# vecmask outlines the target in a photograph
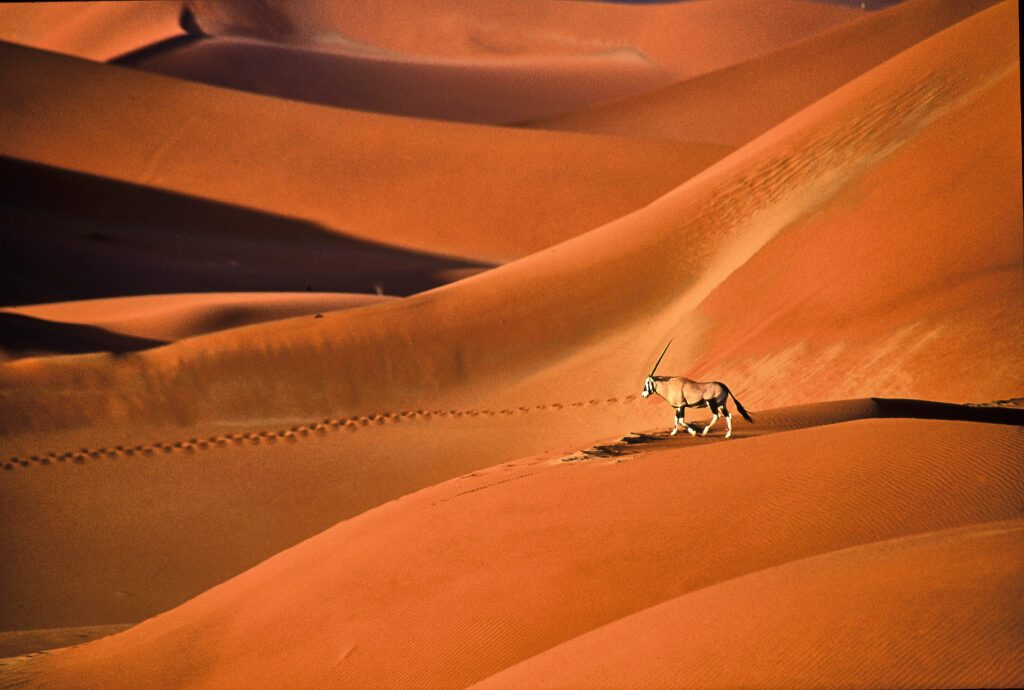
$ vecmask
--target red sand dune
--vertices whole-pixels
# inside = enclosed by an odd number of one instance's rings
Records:
[[[859,75],[931,35],[993,4],[993,0],[909,0],[883,11],[871,13],[773,53],[760,56],[646,95],[535,123],[535,128],[693,141],[740,146]]]
[[[667,407],[635,401],[642,377],[669,336],[677,338],[661,370],[669,373],[716,372],[749,406],[763,407],[829,397],[893,395],[986,400],[1019,395],[1022,356],[1013,318],[1019,311],[1019,124],[1013,6],[1000,5],[933,37],[849,84],[651,205],[569,242],[482,275],[418,296],[361,310],[239,328],[128,357],[91,356],[11,363],[0,368],[3,447],[32,466],[4,473],[4,505],[12,517],[31,504],[36,520],[4,538],[4,548],[20,555],[4,574],[7,596],[25,607],[10,610],[5,628],[135,621],[187,598],[346,517],[459,473],[547,450],[570,449],[629,430],[669,424]],[[286,441],[322,435],[327,438],[298,453]],[[922,263],[912,276],[887,242]],[[898,335],[897,327],[910,334],[871,348],[858,339]],[[927,191],[929,181],[957,177],[959,187]],[[773,328],[787,319],[793,333],[784,340]],[[53,571],[54,552],[74,567]],[[108,498],[111,485],[123,488],[115,506]],[[751,287],[730,297],[733,279]],[[934,241],[914,245],[912,239],[930,231]],[[67,520],[81,510],[91,520]],[[61,498],[38,508],[42,496]],[[419,419],[430,425],[391,423]]]
[[[573,55],[624,50],[640,54],[683,77],[703,73],[764,53],[859,16],[856,10],[813,2],[776,1],[769,6],[755,0],[724,0],[672,3],[641,7],[599,2],[561,2],[549,0],[456,0],[428,4],[407,0],[314,0],[299,4],[277,0],[189,2],[201,30],[218,35],[244,35],[311,46],[345,45],[352,42],[406,54],[472,58],[517,55]]]
[[[170,294],[88,300],[34,305],[0,309],[0,313],[11,313],[65,323],[96,326],[127,335],[173,341],[211,332],[290,317],[357,308],[388,301],[393,298],[383,296],[308,292],[304,293],[238,293]]]
[[[432,253],[406,251],[376,242],[366,242],[305,222],[145,187],[0,157],[0,176],[5,182],[0,193],[6,221],[0,231],[5,250],[0,256],[0,271],[12,279],[3,299],[9,304],[70,301],[98,297],[160,293],[227,291],[317,291],[407,294],[419,292],[488,268],[487,264],[450,258]]]
[[[1024,520],[1005,523],[991,523],[877,543],[786,564],[684,596],[596,630],[493,677],[476,687],[554,688],[559,687],[620,688],[635,685],[637,677],[656,687],[823,687],[840,684],[844,687],[997,687],[1024,683],[1024,667],[1018,662],[1024,637],[1020,631],[1024,537]]]
[[[566,56],[534,56],[476,59],[432,59],[378,52],[363,46],[294,46],[245,38],[225,37],[200,40],[129,60],[126,64],[142,69],[189,80],[302,101],[399,115],[491,124],[507,124],[565,114],[599,103],[649,92],[673,82],[673,76],[637,52],[625,49]]]
[[[818,630],[846,631],[857,653],[836,640],[813,656],[791,653],[776,661],[781,678],[810,682],[861,658],[881,675],[859,677],[897,679],[909,684],[1011,684],[1024,677],[1024,667],[1011,651],[1020,640],[1019,556],[1023,472],[1016,454],[1024,438],[1022,428],[958,422],[869,420],[690,448],[684,440],[622,461],[569,463],[540,459],[498,466],[406,496],[332,528],[166,614],[83,647],[7,663],[8,676],[56,687],[222,687],[236,685],[258,668],[261,683],[269,685],[463,687],[593,630],[617,621],[628,629],[638,611],[660,618],[661,605],[701,621],[716,613],[715,604],[758,605],[758,584],[789,583],[759,605],[776,620],[745,624],[755,635],[797,636],[832,585],[854,597]],[[732,663],[746,647],[714,646],[729,630],[723,619],[703,648],[699,636],[684,637],[684,644],[718,653],[702,657],[701,669],[679,668],[681,681],[746,678]],[[1012,531],[941,533],[889,546],[888,540],[1013,519]],[[887,673],[887,643],[912,630],[918,637],[898,641],[908,654],[928,650]],[[880,594],[897,575],[917,579],[916,597],[890,608],[909,587]],[[803,595],[812,599],[805,618],[779,619],[786,603]],[[870,607],[872,623],[858,629],[848,623],[850,607]],[[972,606],[973,620],[938,602],[951,593]],[[655,685],[659,668],[653,652],[637,669]],[[570,681],[577,669],[586,687],[585,657],[555,675]],[[536,676],[525,666],[526,685],[545,676],[542,656]],[[942,576],[927,566],[947,564]]]
[[[607,653],[608,679],[694,683],[764,681],[770,672],[795,683],[1020,684],[1020,411],[871,399],[776,409],[780,405],[871,395],[985,401],[1022,395],[1024,309],[1017,3],[1001,3],[948,27],[881,62],[898,40],[867,50],[878,63],[731,153],[726,148],[552,131],[521,131],[360,113],[241,93],[7,45],[0,46],[0,170],[29,174],[46,184],[4,184],[5,244],[19,252],[0,266],[26,293],[37,294],[80,261],[101,280],[94,297],[135,293],[159,260],[128,270],[151,239],[169,268],[207,264],[198,274],[212,280],[236,246],[296,281],[322,251],[321,276],[335,259],[359,264],[351,237],[417,250],[433,271],[472,271],[480,265],[440,266],[437,254],[495,262],[523,257],[478,275],[401,300],[220,330],[143,352],[55,356],[0,363],[0,641],[23,652],[140,621],[127,631],[72,648],[0,661],[0,683],[48,687],[585,683],[563,660],[575,650],[600,655],[620,639],[662,634],[633,667]],[[642,378],[668,339],[675,338],[659,371],[725,380],[756,417],[735,436],[619,439],[625,431],[667,428],[672,411],[661,401],[639,399]],[[629,24],[641,10],[711,12],[717,41],[751,2],[697,3],[607,14],[597,6],[546,5],[566,23],[578,9],[575,37],[632,36],[667,64],[696,49],[657,24]],[[308,47],[355,5],[196,6],[199,25]],[[527,20],[469,54],[505,45],[510,53],[562,56]],[[450,5],[448,34],[479,38],[488,13],[511,5]],[[759,45],[726,47],[706,59],[724,65],[779,48],[779,34]],[[786,5],[801,17],[840,16],[824,5]],[[394,32],[395,47],[415,54],[416,30]],[[416,258],[379,253],[395,272]],[[708,637],[684,636],[679,625],[707,626]],[[55,266],[38,261],[48,242]]]
[[[16,134],[0,139],[0,155],[311,222],[346,236],[424,252],[488,261],[504,261],[547,247],[642,206],[729,152],[720,146],[655,143],[616,138],[565,135],[416,120],[309,105],[216,88],[7,45],[0,45],[0,85],[7,100],[27,106],[0,110],[0,128]],[[44,93],[37,89],[39,82],[50,85]]]
[[[147,45],[185,35],[179,24],[182,2],[158,0],[135,1],[131,0],[109,1],[92,1],[83,2],[12,2],[0,4],[0,40],[101,61],[118,57]]]
[[[121,631],[131,626],[114,624],[103,626],[83,626],[79,627],[0,632],[0,659],[32,653],[42,650],[71,646],[83,643]],[[4,662],[0,661],[0,674]]]

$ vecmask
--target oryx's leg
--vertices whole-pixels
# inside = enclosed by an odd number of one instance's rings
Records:
[[[708,432],[717,422],[719,418],[719,405],[714,401],[708,401],[708,408],[712,411],[712,416],[708,424],[704,428],[701,433],[702,436],[706,436]]]
[[[727,425],[727,430],[724,437],[726,439],[730,439],[732,432],[732,415],[724,404],[721,407],[721,411],[725,417]]]
[[[678,428],[680,424],[682,412],[681,408],[674,408],[674,422],[672,430],[670,435],[675,436],[678,432]]]
[[[680,425],[692,436],[696,436],[696,432],[685,420],[685,407],[679,407],[676,412],[676,422],[677,428],[673,432],[673,436]]]

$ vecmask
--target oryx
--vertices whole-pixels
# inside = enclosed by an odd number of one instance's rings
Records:
[[[731,438],[732,428],[732,417],[726,406],[728,397],[732,395],[738,411],[747,422],[754,423],[751,417],[725,384],[718,382],[700,382],[682,377],[655,376],[655,372],[670,344],[671,339],[645,380],[642,396],[646,398],[653,394],[657,394],[667,401],[675,410],[674,425],[671,432],[673,436],[677,434],[681,426],[694,437],[697,432],[685,422],[685,408],[708,407],[712,414],[711,420],[701,433],[703,437],[719,419],[720,414],[725,416],[727,424],[726,439]]]

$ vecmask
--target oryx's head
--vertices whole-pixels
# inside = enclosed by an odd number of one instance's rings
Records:
[[[645,398],[656,392],[656,383],[654,376],[656,370],[672,341],[670,340],[663,351],[652,369],[650,374],[646,377],[642,393],[642,397]]]

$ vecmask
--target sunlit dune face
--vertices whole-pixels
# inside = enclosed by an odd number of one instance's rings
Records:
[[[757,687],[1024,687],[1022,640],[1024,381],[1024,263],[1017,0],[910,0],[876,13],[831,0],[630,3],[551,0],[173,0],[134,2],[0,3],[0,503],[0,679],[0,687]]]

